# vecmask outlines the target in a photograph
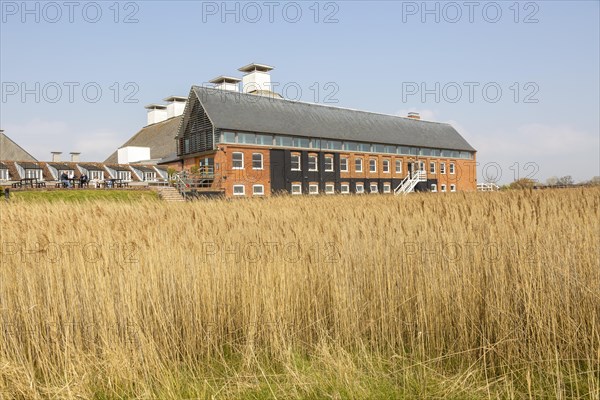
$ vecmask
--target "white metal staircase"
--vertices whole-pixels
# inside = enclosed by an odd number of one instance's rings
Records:
[[[420,170],[408,175],[394,191],[395,195],[401,194],[405,195],[414,191],[414,189],[419,182],[423,182],[427,181],[427,176],[425,171]]]

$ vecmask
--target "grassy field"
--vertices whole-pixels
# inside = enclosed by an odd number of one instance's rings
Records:
[[[158,199],[156,192],[145,190],[127,190],[77,189],[65,189],[61,190],[47,190],[11,191],[11,200],[18,202],[20,201],[29,202],[77,202],[98,201],[102,200],[107,201],[133,201]]]
[[[416,194],[405,197],[379,196],[275,198],[262,200],[208,201],[171,204],[143,199],[133,202],[97,200],[80,204],[69,202],[18,201],[0,204],[2,247],[0,274],[0,399],[92,398],[99,399],[205,399],[410,399],[414,398],[495,399],[600,399],[600,189],[576,189],[536,192]]]

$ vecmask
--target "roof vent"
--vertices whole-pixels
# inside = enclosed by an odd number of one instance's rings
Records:
[[[252,63],[238,69],[240,71],[245,73],[242,80],[243,89],[243,93],[248,93],[259,94],[262,92],[272,92],[270,71],[274,69],[274,67],[263,64]]]
[[[61,156],[62,152],[56,151],[52,151],[54,152],[51,152],[52,157],[51,158],[52,162],[60,162],[61,158]]]
[[[167,119],[178,116],[183,114],[186,105],[187,97],[177,96],[170,96],[162,100],[168,103],[166,107],[167,113]]]
[[[226,76],[222,75],[213,79],[208,82],[214,84],[216,89],[237,92],[239,92],[239,84],[242,80],[234,77]]]
[[[167,119],[167,106],[159,104],[150,104],[144,107],[148,110],[147,115],[147,125],[155,124],[156,123],[161,122]]]
[[[70,152],[71,158],[71,162],[79,162],[80,160],[80,152]]]
[[[407,117],[410,119],[419,120],[421,119],[420,114],[421,113],[415,112],[409,112]]]

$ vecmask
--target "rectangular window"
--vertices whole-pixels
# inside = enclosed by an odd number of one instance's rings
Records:
[[[104,172],[102,171],[89,171],[89,177],[91,181],[93,179],[98,180],[103,180],[104,178]]]
[[[316,183],[310,183],[309,186],[309,194],[311,195],[315,195],[319,193],[319,185]]]
[[[273,136],[271,135],[267,135],[257,134],[256,137],[256,143],[259,145],[265,145],[272,146],[273,144]]]
[[[348,194],[350,191],[350,185],[347,183],[342,183],[340,187],[341,189],[341,193],[344,194]]]
[[[431,192],[435,192],[433,193],[437,192],[437,185],[435,184],[431,184]]]
[[[293,140],[293,145],[294,147],[309,148],[309,140],[308,138],[304,138],[294,137]]]
[[[397,150],[396,151],[396,146],[391,146],[387,145],[389,146],[385,146],[385,153],[391,154],[395,154]]]
[[[372,144],[372,152],[381,153],[385,152],[385,146],[383,145],[378,144],[374,144],[373,146]]]
[[[425,168],[425,162],[421,161],[419,163],[419,171],[425,172],[426,171]]]
[[[321,149],[321,143],[320,139],[311,139],[311,148],[316,149]]]
[[[383,192],[386,193],[391,193],[391,184],[389,182],[385,182],[383,185]]]
[[[454,163],[450,163],[449,166],[449,173],[451,174],[455,174],[455,165]]]
[[[251,133],[238,133],[238,143],[247,144],[256,144],[256,135]]]
[[[436,174],[436,169],[435,164],[434,162],[430,162],[430,174]]]
[[[371,150],[371,146],[370,144],[360,143],[362,144],[358,144],[358,151],[365,152],[370,152]]]
[[[255,170],[262,170],[263,168],[263,155],[260,153],[253,153],[252,156],[252,168]]]
[[[129,171],[118,171],[117,178],[126,181],[131,181],[131,172]]]
[[[154,172],[144,172],[144,181],[155,181],[156,179],[156,173]]]
[[[275,142],[277,146],[288,147],[293,147],[294,144],[293,139],[292,137],[284,136],[275,136]]]
[[[233,188],[233,192],[234,196],[244,196],[245,194],[245,186],[243,185],[234,185]]]
[[[295,183],[291,185],[291,191],[292,195],[301,195],[302,193],[302,185],[298,183]]]
[[[362,172],[363,170],[363,162],[362,158],[356,158],[355,161],[355,172]]]
[[[0,169],[0,180],[8,180],[8,170],[6,169]]]
[[[347,151],[357,151],[358,149],[359,144],[355,142],[344,142],[344,149]]]
[[[264,195],[264,186],[262,185],[253,185],[253,195],[257,196],[261,196]]]
[[[355,186],[355,190],[357,194],[361,194],[364,193],[364,184],[362,183],[356,183]]]
[[[423,148],[421,148],[419,152],[419,155],[422,156],[431,156],[431,149]]]
[[[395,170],[397,174],[401,174],[402,172],[402,160],[396,160],[395,163]]]
[[[441,164],[440,162],[440,174],[445,174],[446,172],[446,165],[443,161]]]
[[[377,172],[377,160],[375,159],[370,159],[369,162],[369,170],[372,174],[373,173]]]
[[[235,143],[235,132],[222,132],[221,137],[221,141],[224,143]]]
[[[325,193],[328,194],[334,194],[335,192],[335,187],[333,183],[326,183],[325,188]]]
[[[390,173],[390,160],[386,160],[388,159],[384,160],[383,161],[383,165],[382,167],[383,173]]]
[[[377,183],[371,183],[370,186],[370,193],[377,193],[378,191],[378,187]]]
[[[324,170],[327,172],[333,172],[334,170],[334,157],[330,155],[326,155],[324,158]]]
[[[340,171],[343,172],[348,172],[348,158],[342,157],[344,158],[340,158]]]
[[[232,155],[232,161],[233,159],[232,165],[232,169],[243,169],[244,167],[244,157],[243,153],[239,152],[233,152]]]
[[[308,158],[308,171],[318,171],[317,155],[309,155]]]
[[[291,157],[291,170],[294,171],[299,171],[301,170],[301,166],[300,155],[298,154],[292,154]]]
[[[441,185],[441,190],[439,191],[443,192],[446,192],[446,185],[444,184]]]
[[[452,192],[456,192],[456,186],[455,184],[451,184],[450,187],[450,191]]]

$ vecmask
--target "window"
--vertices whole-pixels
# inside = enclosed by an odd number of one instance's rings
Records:
[[[329,155],[326,155],[324,158],[324,170],[327,172],[333,172],[334,170],[334,160],[333,156]]]
[[[235,143],[235,133],[233,132],[223,132],[221,135],[221,142],[226,143]]]
[[[304,138],[294,137],[293,140],[293,146],[296,147],[309,148],[309,140],[308,138]]]
[[[419,171],[425,172],[425,162],[421,161],[419,163]]]
[[[233,188],[233,195],[236,196],[244,196],[245,194],[245,186],[243,185],[234,185]]]
[[[363,170],[363,162],[362,158],[356,158],[355,161],[355,172],[362,172]]]
[[[335,192],[335,187],[333,183],[326,183],[325,188],[325,193],[328,194],[334,194]]]
[[[301,184],[297,183],[295,183],[291,185],[291,191],[292,195],[301,195],[302,193],[302,188]]]
[[[117,178],[126,181],[131,181],[131,172],[129,171],[118,171],[117,176]]]
[[[436,173],[436,169],[435,162],[430,162],[430,174],[434,174]]]
[[[449,166],[449,173],[451,174],[455,174],[455,165],[454,163],[450,163]]]
[[[143,177],[145,182],[146,181],[155,181],[156,179],[156,173],[154,172],[144,172]]]
[[[244,167],[244,157],[243,153],[239,152],[234,152],[232,155],[232,161],[233,159],[232,168],[235,169],[243,169]]]
[[[456,186],[455,184],[451,184],[450,187],[450,191],[452,192],[456,192]]]
[[[442,184],[440,188],[441,193],[442,192],[446,192],[446,185],[444,184]]]
[[[247,144],[256,144],[256,134],[248,133],[238,133],[238,143]]]
[[[275,136],[275,142],[277,146],[288,147],[293,147],[294,143],[294,142],[292,137],[284,136]]]
[[[340,158],[340,171],[343,172],[348,172],[348,158]]]
[[[26,169],[25,172],[25,177],[28,178],[34,178],[40,180],[42,179],[42,170],[40,169]]]
[[[397,146],[385,146],[385,153],[391,154],[395,154],[397,150],[396,147]]]
[[[301,170],[301,166],[300,155],[298,154],[292,154],[291,157],[291,170],[294,171],[299,171]]]
[[[252,168],[255,170],[262,170],[263,168],[263,155],[260,153],[253,153],[252,156]]]
[[[342,142],[340,141],[333,141],[329,140],[331,141],[324,141],[325,149],[334,150],[342,150]]]
[[[317,156],[315,155],[309,155],[308,158],[308,171],[318,171]]]
[[[383,161],[383,168],[382,166],[383,173],[390,173],[390,160],[386,160],[388,159],[384,160]]]
[[[89,171],[89,177],[91,181],[93,179],[98,180],[103,180],[104,178],[104,173],[103,171],[99,171],[95,170],[93,171]]]
[[[395,163],[395,170],[397,174],[401,174],[402,172],[402,160],[396,160]]]
[[[256,134],[256,143],[260,145],[265,145],[272,146],[273,144],[273,136],[269,135]]]
[[[391,193],[391,184],[389,182],[385,182],[383,185],[383,193]]]
[[[371,150],[371,146],[370,144],[360,143],[362,144],[358,144],[358,151],[366,152],[370,152]]]
[[[435,192],[433,193],[437,192],[437,185],[435,184],[431,184],[431,192]]]
[[[373,173],[377,172],[377,160],[375,159],[370,159],[369,162],[369,170],[372,174]]]
[[[358,149],[358,143],[354,142],[344,142],[344,149],[348,151],[357,151]]]
[[[348,183],[342,183],[340,189],[341,187],[341,193],[344,194],[348,194],[350,191],[350,187]]]
[[[357,194],[361,194],[364,193],[364,184],[362,183],[356,183],[355,185],[355,189]]]
[[[315,195],[319,193],[319,185],[316,183],[310,183],[309,186],[309,194],[311,195]]]
[[[264,186],[262,185],[253,185],[253,195],[256,196],[260,196],[264,195]]]
[[[445,174],[446,172],[446,165],[443,161],[441,164],[440,162],[440,174]]]
[[[383,153],[385,150],[385,146],[383,145],[376,144],[372,145],[372,152],[381,153]]]
[[[9,178],[8,169],[0,169],[0,180],[8,180]]]
[[[377,193],[378,191],[378,187],[377,183],[371,183],[370,186],[370,193]]]

